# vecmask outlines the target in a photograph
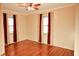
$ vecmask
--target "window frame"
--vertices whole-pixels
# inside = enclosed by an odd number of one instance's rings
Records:
[[[42,19],[43,20],[42,23],[42,29],[43,27],[42,31],[43,29],[43,33],[45,35],[49,34],[48,33],[48,16],[43,16]],[[47,24],[44,24],[45,19],[43,18],[46,17],[47,18],[46,22],[47,20]],[[47,32],[44,31],[45,29],[46,26],[47,28],[46,30]]]
[[[12,34],[14,30],[14,23],[13,19],[14,21],[13,16],[10,17],[8,17],[8,29],[10,34]],[[12,22],[12,24],[9,23]],[[11,21],[9,20],[12,19]],[[12,30],[11,28],[12,26]]]

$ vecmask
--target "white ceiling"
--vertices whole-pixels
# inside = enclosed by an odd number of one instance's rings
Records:
[[[16,3],[4,3],[2,4],[3,6],[4,11],[5,10],[9,10],[18,12],[25,13],[33,12],[42,10],[46,10],[52,8],[56,8],[62,6],[69,5],[73,3],[40,3],[41,5],[40,9],[38,10],[27,11],[26,8],[22,7],[18,7],[18,4]]]

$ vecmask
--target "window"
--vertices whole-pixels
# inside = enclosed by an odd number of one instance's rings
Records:
[[[8,20],[9,29],[9,33],[13,33],[13,17],[9,17]]]
[[[43,16],[43,33],[46,34],[48,33],[48,16]]]

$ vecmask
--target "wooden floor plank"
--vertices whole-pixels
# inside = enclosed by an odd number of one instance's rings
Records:
[[[26,40],[19,42],[5,46],[5,53],[6,51],[5,55],[8,56],[74,56],[74,51],[67,49],[54,46],[47,45],[39,43],[29,40]]]

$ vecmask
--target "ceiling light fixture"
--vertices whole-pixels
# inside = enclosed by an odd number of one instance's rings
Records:
[[[19,5],[18,3],[19,7],[24,7],[27,8],[25,9],[29,11],[32,10],[39,10],[40,6],[40,4],[32,3],[19,3]]]

